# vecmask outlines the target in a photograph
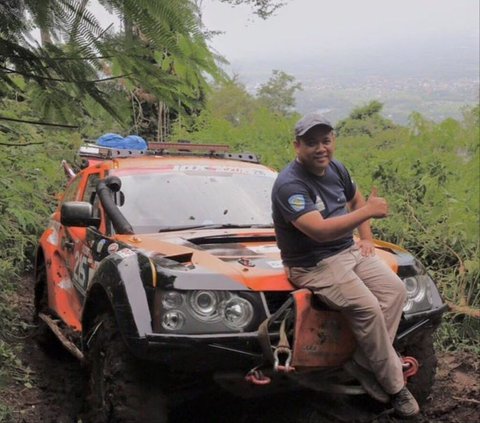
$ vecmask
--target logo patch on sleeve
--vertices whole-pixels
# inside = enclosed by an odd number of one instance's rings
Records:
[[[320,197],[317,194],[315,204],[316,209],[320,212],[322,211],[326,208],[324,203]]]
[[[303,210],[305,207],[305,199],[303,195],[299,194],[294,194],[296,195],[293,195],[288,198],[288,202],[290,206],[293,210],[298,212],[299,211]]]

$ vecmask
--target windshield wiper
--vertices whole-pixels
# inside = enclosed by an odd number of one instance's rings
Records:
[[[158,232],[167,232],[187,230],[194,229],[229,229],[234,228],[232,229],[251,228],[273,228],[273,224],[205,224],[203,225],[189,225],[177,226],[165,227],[161,228]]]

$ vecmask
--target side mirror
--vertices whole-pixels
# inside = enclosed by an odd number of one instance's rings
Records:
[[[62,204],[61,211],[61,221],[62,225],[69,227],[84,227],[93,226],[98,228],[100,224],[100,219],[96,217],[93,217],[93,208],[91,204],[87,202],[73,201],[69,201]]]

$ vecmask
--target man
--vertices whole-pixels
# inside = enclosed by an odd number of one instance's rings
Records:
[[[279,248],[290,281],[299,288],[308,288],[331,308],[339,310],[349,321],[358,346],[352,361],[345,364],[345,369],[360,381],[365,390],[377,400],[385,403],[391,400],[393,407],[400,416],[407,417],[418,414],[419,406],[404,384],[401,360],[392,346],[406,298],[405,286],[398,277],[375,253],[369,219],[387,217],[388,203],[373,190],[367,201],[360,193],[343,164],[333,158],[336,140],[333,128],[329,121],[318,112],[305,115],[295,126],[295,142],[296,159],[280,172],[272,191],[273,218]],[[359,241],[354,243],[353,234],[354,229],[358,230]]]

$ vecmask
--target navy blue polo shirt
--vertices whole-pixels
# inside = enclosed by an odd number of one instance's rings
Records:
[[[327,242],[318,242],[309,237],[299,230],[291,223],[304,214],[315,210],[319,211],[324,219],[348,214],[347,204],[355,195],[356,187],[344,165],[336,160],[332,160],[326,170],[325,175],[319,176],[307,171],[302,164],[295,160],[279,173],[272,190],[272,212],[278,246],[281,252],[281,256],[284,264],[290,267],[313,267],[321,260],[331,256],[353,245],[353,232],[340,239]]]

